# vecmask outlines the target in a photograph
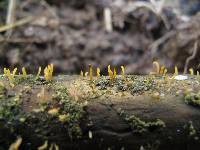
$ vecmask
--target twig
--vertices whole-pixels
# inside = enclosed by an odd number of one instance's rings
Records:
[[[104,18],[105,28],[107,32],[112,32],[113,31],[112,20],[112,14],[110,8],[106,8],[108,7],[104,8]]]
[[[167,33],[163,36],[150,45],[150,48],[149,48],[151,52],[152,55],[156,52],[159,46],[171,37],[175,35],[177,33],[175,31],[171,31]]]
[[[198,41],[196,41],[194,45],[194,47],[192,55],[187,58],[186,61],[184,68],[184,73],[187,73],[188,67],[189,64],[192,59],[194,59],[197,54],[198,48]]]
[[[11,24],[0,27],[0,33],[6,31],[10,29],[13,29],[14,28],[25,24],[28,23],[33,20],[33,17],[29,16],[29,17],[24,18]]]
[[[10,25],[14,23],[15,19],[15,15],[16,5],[16,0],[9,0],[8,8],[6,21],[6,25]],[[11,35],[12,31],[13,30],[9,30],[8,32],[7,30],[7,34],[8,36]]]

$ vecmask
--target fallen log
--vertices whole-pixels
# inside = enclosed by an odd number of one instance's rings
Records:
[[[178,80],[174,77],[153,75],[143,76],[136,76],[132,75],[126,76],[118,76],[112,80],[107,77],[94,78],[90,80],[85,77],[75,76],[57,76],[51,81],[46,81],[41,77],[36,79],[34,76],[30,75],[26,77],[20,76],[16,76],[11,84],[4,75],[0,77],[0,149],[25,149],[59,149],[63,150],[78,149],[122,149],[140,150],[153,149],[166,150],[170,149],[175,150],[179,149],[184,150],[190,149],[191,150],[199,149],[200,145],[200,112],[199,108],[200,104],[200,96],[199,92],[200,88],[198,76],[190,76],[185,80]]]

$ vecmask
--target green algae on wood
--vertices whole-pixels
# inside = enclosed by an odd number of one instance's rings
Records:
[[[131,128],[133,132],[133,133],[137,133],[141,134],[147,132],[151,132],[158,129],[163,128],[166,126],[164,122],[160,119],[156,119],[155,121],[144,121],[134,115],[130,115],[125,113],[125,111],[121,110],[119,110],[119,115],[126,121],[127,121]]]

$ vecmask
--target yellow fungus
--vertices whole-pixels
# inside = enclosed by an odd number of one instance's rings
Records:
[[[39,67],[38,72],[35,79],[37,80],[39,77],[41,73],[41,67]]]
[[[58,117],[60,122],[64,123],[65,122],[69,120],[70,119],[70,115],[68,114],[62,114],[64,115],[59,115]]]
[[[199,77],[200,75],[198,70],[197,73],[197,77]]]
[[[194,75],[194,70],[191,68],[189,69],[190,75]]]
[[[59,146],[56,144],[54,144],[55,150],[59,150]]]
[[[46,81],[51,81],[53,77],[53,64],[49,65],[44,69],[44,76]]]
[[[84,75],[84,74],[82,70],[81,70],[80,74],[82,78]]]
[[[88,72],[85,72],[85,77],[87,77],[88,76]]]
[[[115,79],[117,75],[116,68],[114,68],[113,78]]]
[[[122,73],[122,77],[125,77],[125,70],[124,66],[121,66]]]
[[[165,76],[167,72],[167,69],[165,67],[163,74]]]
[[[108,67],[108,74],[110,78],[110,80],[111,80],[115,79],[112,77],[114,76],[112,70],[110,68],[110,64]]]
[[[38,150],[43,150],[47,149],[48,145],[48,141],[46,140],[43,145],[42,144],[39,148],[38,146]]]
[[[90,63],[89,68],[89,69],[90,81],[94,80],[93,79],[93,67]]]
[[[6,78],[8,78],[9,82],[13,82],[15,74],[16,74],[17,70],[17,68],[14,69],[12,73],[12,75],[9,69],[4,68],[4,75],[8,77]]]
[[[92,131],[89,131],[88,134],[89,138],[92,139],[93,137]]]
[[[163,75],[165,70],[165,66],[161,66],[159,73],[161,75]]]
[[[27,75],[25,67],[23,67],[22,70],[22,74],[23,78],[27,78]]]
[[[50,109],[48,112],[48,114],[53,115],[51,116],[56,116],[58,114],[59,110],[58,108],[52,108],[54,109]]]
[[[156,69],[156,73],[159,74],[160,68],[160,64],[156,61],[154,61],[153,64],[154,65]]]
[[[97,68],[97,76],[99,79],[100,75],[100,68]]]
[[[177,65],[176,67],[175,65],[175,70],[174,75],[178,76],[177,75],[179,74],[178,69]]]
[[[53,150],[54,146],[52,143],[49,148],[49,150]]]
[[[15,142],[10,145],[9,150],[19,150],[19,148],[22,142],[22,138],[20,138],[22,137],[18,138]]]

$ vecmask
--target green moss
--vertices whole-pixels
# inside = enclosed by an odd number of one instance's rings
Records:
[[[155,83],[153,78],[145,76],[127,76],[126,78],[120,77],[122,76],[118,76],[111,82],[109,78],[103,77],[99,78],[95,80],[94,81],[95,85],[101,90],[105,90],[109,87],[116,91],[125,91],[129,92],[133,95],[138,94],[140,94],[144,92],[149,90],[153,90],[155,86]]]
[[[124,112],[125,111],[120,111],[120,113],[119,113],[122,118],[128,123],[133,131],[133,133],[137,133],[141,134],[149,131],[151,132],[157,129],[165,127],[165,123],[162,120],[158,119],[154,121],[147,122],[143,121],[139,118],[133,115],[129,115]]]
[[[22,76],[16,76],[14,80],[14,85],[20,85],[18,84],[30,86],[39,85],[43,85],[50,84],[54,81],[50,81],[48,82],[44,80],[46,79],[42,78],[38,78],[37,81],[35,78],[37,77],[33,75],[28,75],[27,78],[23,78]]]
[[[55,100],[57,100],[60,106],[60,114],[67,114],[69,117],[67,126],[69,135],[72,138],[79,138],[83,135],[82,134],[80,126],[81,119],[83,118],[84,112],[82,106],[74,100],[68,95],[68,93],[67,89],[63,86],[58,86],[60,87],[56,87],[56,95],[54,97]]]
[[[197,132],[194,126],[192,121],[189,121],[188,124],[187,123],[184,127],[189,138],[193,138],[193,139],[197,140],[200,138],[197,136]]]
[[[187,94],[184,99],[186,100],[184,101],[188,104],[193,106],[200,107],[200,93],[195,94],[197,93],[189,93],[191,94]]]

